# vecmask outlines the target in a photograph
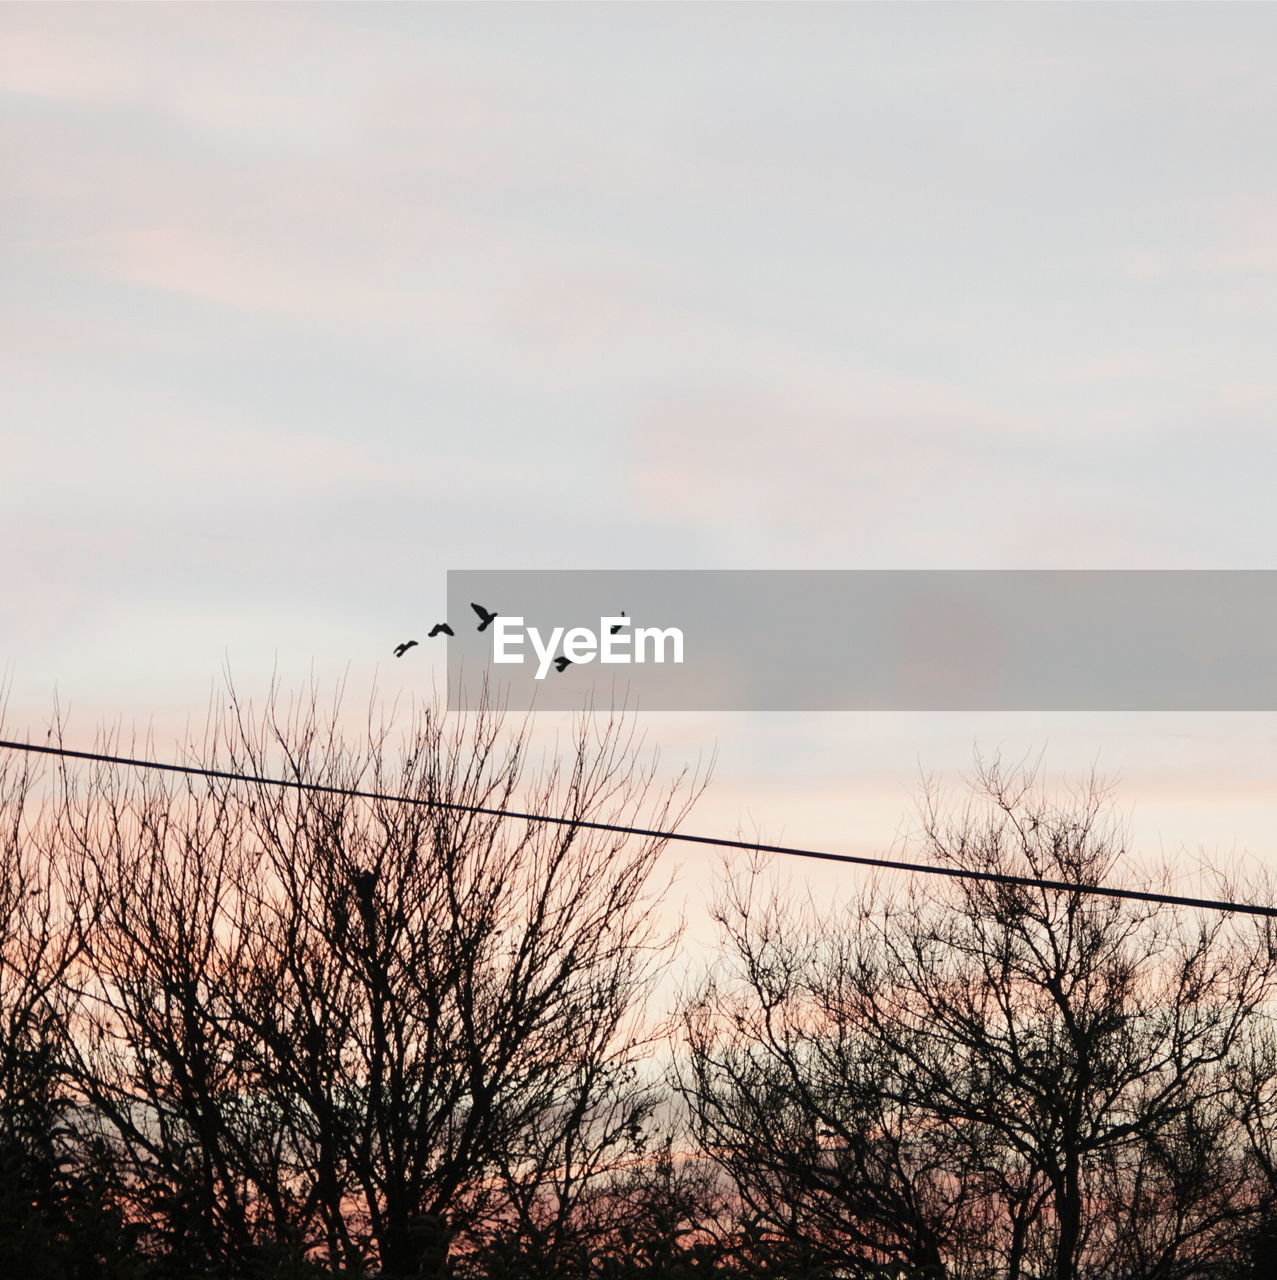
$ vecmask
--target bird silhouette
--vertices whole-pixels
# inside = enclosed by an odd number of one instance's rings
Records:
[[[402,657],[405,652],[412,647],[416,646],[419,642],[412,640],[399,644],[394,651],[395,657]]]
[[[450,636],[456,635],[449,625],[446,623],[438,623],[434,625],[428,634],[428,638],[432,638],[441,633]]]
[[[620,632],[624,624],[615,624],[610,629],[610,634],[614,635]],[[624,610],[621,610],[621,617],[626,618],[628,616]]]
[[[471,602],[471,607],[480,619],[480,624],[477,629],[480,633],[484,631],[498,615],[479,604]]]
[[[565,656],[559,656],[554,659],[554,664],[558,672],[561,673],[565,670],[567,666],[572,664],[572,661]]]

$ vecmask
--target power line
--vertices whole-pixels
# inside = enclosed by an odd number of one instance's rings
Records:
[[[535,823],[556,825],[650,838],[932,875],[1170,905],[1183,906],[1277,918],[1277,907],[1051,880],[1041,878],[760,843],[523,812],[286,779],[270,778],[216,769],[69,749],[64,747],[0,740],[2,749],[214,779],[391,803],[399,803]]]

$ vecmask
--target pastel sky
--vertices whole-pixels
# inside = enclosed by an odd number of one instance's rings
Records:
[[[423,648],[396,662],[389,649],[439,617],[448,568],[1275,568],[1277,456],[1277,8],[1270,5],[9,5],[0,6],[0,527],[7,581],[0,597],[0,662],[15,733],[46,722],[56,697],[86,739],[100,720],[153,727],[161,744],[202,713],[224,665],[251,691],[277,672],[426,697],[438,676]],[[1143,852],[1244,851],[1277,864],[1277,722],[1261,716],[651,716],[647,730],[676,757],[718,747],[717,781],[689,827],[863,851],[889,844],[922,768],[957,783],[974,750],[1040,751],[1056,776],[1092,765],[1117,776]]]

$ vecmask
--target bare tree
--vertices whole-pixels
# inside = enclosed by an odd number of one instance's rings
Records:
[[[309,699],[288,711],[274,698],[258,716],[242,705],[214,727],[201,760],[233,773],[285,777],[299,787],[97,772],[70,822],[106,906],[101,920],[85,930],[75,993],[79,1017],[75,1082],[161,1250],[189,1258],[191,1267],[245,1268],[264,1256],[317,1261],[334,1274],[377,1268],[384,1277],[443,1275],[489,1232],[517,1224],[551,1234],[586,1188],[623,1155],[652,1103],[635,1070],[647,1040],[641,1005],[671,939],[656,915],[660,896],[653,872],[664,841],[589,829],[587,821],[666,829],[678,821],[699,784],[684,776],[658,792],[654,766],[625,722],[583,722],[568,754],[530,768],[526,725],[510,727],[486,705],[467,717],[423,714],[397,743],[378,725],[355,747]],[[559,821],[511,821],[479,809],[545,814]],[[407,796],[416,803],[355,798],[348,789]]]
[[[840,936],[817,911],[779,894],[759,899],[756,863],[748,874],[733,879],[715,910],[735,967],[722,966],[684,1007],[684,1054],[675,1071],[678,1089],[687,1104],[692,1127],[704,1151],[724,1170],[739,1198],[738,1217],[758,1254],[786,1273],[862,1276],[942,1275],[944,1255],[972,1228],[971,1215],[980,1205],[966,1180],[954,1178],[955,1154],[950,1136],[924,1120],[919,1108],[900,1094],[898,1064],[882,1054],[868,1027],[846,1013],[850,994],[847,947],[855,935]]]
[[[981,770],[978,800],[951,814],[930,794],[924,803],[921,857],[974,870],[1034,876],[1078,886],[1060,890],[969,880],[913,883],[900,895],[874,890],[856,908],[832,914],[756,900],[747,883],[726,899],[719,914],[738,965],[734,983],[709,985],[685,1014],[689,1064],[681,1084],[706,1147],[733,1177],[743,1199],[784,1236],[819,1241],[856,1274],[1040,1277],[1197,1275],[1228,1256],[1265,1197],[1246,1124],[1272,1123],[1271,1099],[1253,1091],[1249,1115],[1239,1106],[1235,1075],[1267,1028],[1274,975],[1273,931],[1264,923],[1086,894],[1084,886],[1112,880],[1124,871],[1125,838],[1104,790],[1092,783],[1060,804],[1042,795],[1031,776],[1006,776],[995,765]]]
[[[27,1274],[126,1275],[129,1242],[170,1276],[452,1276],[462,1280],[699,1275],[1004,1280],[1184,1280],[1258,1274],[1277,1208],[1277,1047],[1271,1016],[1277,942],[1269,923],[1090,895],[1088,886],[1132,878],[1108,795],[1093,783],[1055,802],[1028,777],[983,769],[977,799],[954,811],[925,796],[917,856],[957,867],[1062,881],[1064,889],[968,880],[877,885],[850,907],[831,909],[764,892],[755,868],[729,880],[716,910],[725,953],[681,1011],[676,1083],[697,1149],[674,1152],[679,1129],[656,1069],[658,1024],[646,1006],[673,938],[654,871],[664,842],[590,824],[673,829],[699,785],[685,776],[662,788],[627,724],[584,722],[568,748],[532,761],[530,731],[482,706],[469,718],[424,714],[399,737],[378,724],[352,737],[311,698],[254,710],[235,701],[191,761],[235,776],[184,777],[68,763],[41,779],[12,756],[0,762],[0,1157],[0,1258]]]
[[[91,1270],[98,1254],[114,1256],[122,1246],[122,1223],[107,1195],[89,1178],[76,1177],[69,1124],[75,1100],[64,1089],[63,1068],[71,1035],[63,985],[79,957],[84,923],[93,921],[98,906],[72,850],[64,850],[59,839],[60,775],[37,768],[30,758],[9,754],[0,757],[0,1270],[34,1276]]]

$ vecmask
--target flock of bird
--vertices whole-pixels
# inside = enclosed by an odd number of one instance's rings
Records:
[[[472,602],[471,606],[480,620],[477,631],[484,632],[498,615],[495,611],[490,611],[480,604]],[[447,622],[439,622],[432,627],[428,634],[428,638],[433,638],[440,634],[455,636],[454,632]],[[411,648],[417,646],[418,642],[414,639],[395,646],[394,656],[401,657]],[[567,666],[572,665],[572,660],[561,654],[554,659],[554,666],[559,673],[563,672]],[[610,627],[610,634],[615,635],[621,631],[622,623]],[[628,617],[623,609],[620,616]]]

